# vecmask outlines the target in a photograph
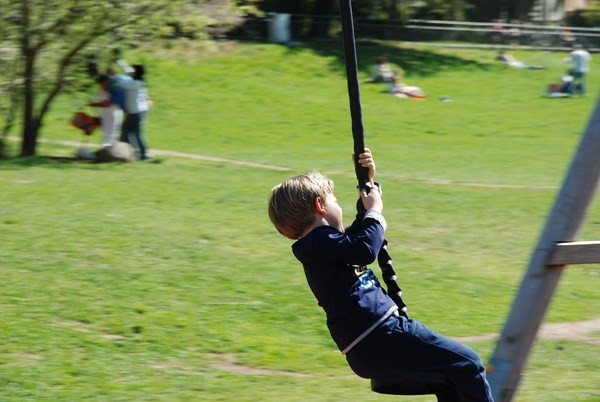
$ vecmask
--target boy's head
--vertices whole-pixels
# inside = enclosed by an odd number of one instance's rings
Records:
[[[332,180],[317,172],[308,173],[291,177],[272,189],[269,197],[268,206],[268,212],[271,221],[279,232],[283,235],[291,239],[299,239],[307,228],[311,226],[315,221],[315,207],[318,197],[324,202],[328,196],[333,195],[334,184]]]

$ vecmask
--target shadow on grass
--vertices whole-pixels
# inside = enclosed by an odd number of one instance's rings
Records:
[[[9,157],[0,159],[0,169],[7,170],[13,170],[34,167],[50,167],[62,169],[67,169],[80,168],[83,166],[90,166],[98,164],[93,161],[84,160],[73,157],[61,156],[34,156],[30,157]]]
[[[432,76],[446,71],[467,70],[473,70],[486,71],[492,69],[492,65],[451,55],[446,55],[431,51],[419,49],[401,48],[391,43],[367,41],[362,41],[356,43],[357,51],[357,59],[359,72],[368,75],[378,56],[386,56],[391,64],[400,66],[407,76]],[[329,57],[334,56],[336,60],[336,68],[345,69],[345,59],[343,43],[339,41],[323,42],[306,42],[299,46],[288,46],[288,51],[292,53],[308,48],[321,55]]]
[[[44,167],[62,169],[67,169],[94,168],[99,165],[109,165],[116,166],[134,163],[157,164],[162,164],[165,159],[158,157],[154,157],[146,161],[141,161],[124,162],[116,161],[112,162],[80,159],[75,157],[63,156],[34,156],[30,157],[12,157],[0,158],[0,170],[12,170],[23,169],[33,167]]]

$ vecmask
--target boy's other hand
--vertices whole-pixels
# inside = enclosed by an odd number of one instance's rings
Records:
[[[378,212],[382,212],[383,207],[383,203],[380,191],[378,186],[373,186],[370,192],[368,194],[365,189],[360,189],[360,195],[363,205],[366,210],[373,210]]]

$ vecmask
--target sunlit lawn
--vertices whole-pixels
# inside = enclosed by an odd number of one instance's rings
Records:
[[[290,48],[276,45],[233,43],[219,53],[129,51],[127,60],[147,64],[150,91],[156,106],[148,118],[150,148],[226,159],[222,162],[160,155],[152,163],[96,164],[70,161],[75,149],[55,142],[83,140],[67,120],[94,91],[60,99],[44,127],[38,158],[0,160],[0,262],[2,270],[0,285],[0,401],[370,401],[394,399],[370,393],[368,382],[354,377],[328,335],[323,318],[290,251],[291,243],[273,231],[265,212],[269,188],[290,175],[315,168],[332,177],[349,224],[356,195],[350,156],[352,147],[341,45],[330,43]],[[384,188],[390,249],[411,314],[440,332],[454,337],[499,332],[532,250],[595,101],[600,75],[594,68],[588,97],[557,100],[541,97],[542,90],[564,72],[563,54],[514,52],[519,59],[549,67],[541,71],[509,69],[494,63],[495,52],[367,44],[359,48],[362,81],[375,55],[386,54],[406,71],[406,82],[423,87],[428,101],[399,100],[386,94],[383,85],[361,85],[367,145],[373,149]],[[599,347],[574,340],[538,340],[517,397],[519,401],[595,401],[600,397],[597,379]],[[572,322],[598,316],[598,266],[568,267],[547,317],[547,322]],[[593,206],[581,239],[600,239],[600,210]],[[487,361],[495,344],[486,341],[470,343]],[[227,159],[273,166],[261,167],[230,163]],[[86,146],[101,142],[97,132]],[[435,400],[431,396],[398,400]],[[451,97],[452,102],[439,102],[441,96]]]

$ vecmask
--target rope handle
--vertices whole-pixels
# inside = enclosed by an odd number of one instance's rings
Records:
[[[356,53],[356,48],[354,34],[354,26],[352,12],[351,0],[340,0],[340,9],[344,48],[348,92],[352,126],[352,131],[354,142],[355,165],[355,170],[358,182],[358,186],[368,192],[370,189],[368,173],[368,169],[363,167],[358,164],[358,155],[364,152],[365,145],[364,140],[364,127],[362,121],[362,111],[360,99],[360,95],[358,75],[358,67]]]
[[[368,169],[363,167],[358,164],[358,155],[364,152],[365,145],[364,136],[364,128],[362,120],[362,113],[358,75],[358,69],[351,0],[340,0],[340,12],[347,78],[347,82],[354,144],[355,164],[355,170],[359,188],[365,189],[368,193],[371,189]],[[378,255],[378,262],[382,271],[383,280],[388,289],[388,294],[397,305],[402,313],[406,315],[407,307],[402,298],[402,292],[396,281],[396,274],[393,268],[391,258],[387,250],[387,240],[384,240],[384,245]],[[360,206],[364,209],[361,202],[359,202]]]
[[[378,255],[378,263],[382,272],[382,278],[387,288],[388,294],[390,297],[396,304],[399,308],[401,313],[407,316],[408,307],[403,300],[402,295],[402,291],[397,282],[397,277],[392,264],[392,260],[388,252],[387,247],[388,242],[384,239],[384,243]]]

